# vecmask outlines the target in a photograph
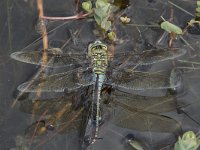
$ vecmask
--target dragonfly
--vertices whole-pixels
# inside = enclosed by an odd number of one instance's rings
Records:
[[[19,91],[32,92],[37,92],[39,88],[43,92],[70,92],[80,88],[85,87],[92,85],[93,87],[92,110],[94,110],[93,107],[95,105],[96,119],[94,119],[95,125],[92,144],[98,139],[100,111],[100,107],[101,91],[103,85],[110,85],[115,88],[133,90],[139,90],[162,89],[175,88],[181,85],[176,81],[180,78],[176,75],[172,78],[171,78],[165,74],[163,74],[156,72],[144,72],[134,70],[139,66],[152,65],[152,64],[176,58],[185,54],[187,50],[178,48],[171,48],[144,50],[146,51],[135,53],[137,52],[120,52],[113,55],[109,55],[107,45],[102,42],[98,40],[93,43],[89,44],[88,48],[86,53],[82,53],[64,52],[58,48],[53,48],[47,49],[48,63],[43,65],[42,61],[43,51],[22,51],[16,52],[11,54],[11,58],[23,62],[27,63],[34,64],[46,67],[63,67],[75,65],[75,69],[70,70],[62,73],[54,74],[41,78],[26,82],[17,87]]]
[[[169,117],[158,114],[162,113],[176,110],[177,106],[176,97],[168,92],[165,96],[159,97],[150,97],[132,94],[118,90],[116,90],[110,87],[104,87],[101,92],[101,97],[104,108],[107,108],[115,111],[114,120],[111,121],[116,125],[120,127],[132,129],[141,131],[145,131],[177,133],[178,134],[182,132],[181,126],[179,122]],[[78,92],[75,92],[68,95],[67,97],[65,96],[57,98],[48,99],[38,99],[33,101],[30,99],[24,99],[20,101],[20,111],[31,114],[35,111],[38,116],[42,115],[46,109],[47,111],[44,118],[32,124],[27,128],[25,132],[26,136],[41,136],[49,132],[53,132],[57,134],[64,134],[69,133],[72,131],[79,131],[80,143],[81,147],[88,146],[87,143],[84,145],[82,144],[86,141],[84,133],[87,122],[87,115],[89,111],[88,107],[84,107],[87,105],[77,105],[75,98]],[[132,139],[127,141],[131,147],[148,147],[148,145],[144,145],[140,146],[138,142]],[[35,103],[39,107],[34,108]]]

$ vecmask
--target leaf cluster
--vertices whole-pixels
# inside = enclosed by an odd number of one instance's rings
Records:
[[[200,140],[198,139],[193,131],[187,131],[189,132],[185,132],[182,137],[182,139],[180,136],[177,142],[175,144],[174,150],[197,150],[200,144]]]
[[[90,12],[92,12],[92,8],[94,11],[94,18],[96,22],[101,28],[104,32],[108,32],[111,28],[112,23],[111,22],[109,19],[113,10],[113,6],[107,1],[109,0],[96,0],[94,9],[92,6],[92,2],[89,0],[90,1],[86,1],[82,3],[82,7],[85,11]],[[116,35],[114,34],[116,33],[112,32],[111,33],[107,35],[110,40],[114,40]]]
[[[110,3],[109,4],[108,0],[96,0],[95,4],[95,8],[93,8],[94,10],[94,18],[96,22],[100,27],[106,31],[108,31],[111,27],[111,21],[109,21],[109,18],[112,11],[111,12],[112,7]],[[85,11],[90,12],[92,11],[92,3],[91,1],[87,1],[82,3],[82,7]]]

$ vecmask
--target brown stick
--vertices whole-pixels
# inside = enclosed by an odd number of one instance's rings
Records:
[[[48,39],[46,27],[44,22],[43,24],[42,38],[43,40],[43,48],[44,50],[42,60],[43,65],[47,64],[47,54],[46,50],[48,49]],[[39,18],[42,22],[43,21],[42,19],[44,15],[43,8],[43,0],[37,0],[37,6],[39,14]]]
[[[44,68],[44,66],[46,66],[48,62],[47,52],[48,46],[48,37],[47,33],[46,26],[43,19],[41,18],[44,16],[43,5],[43,0],[37,0],[37,6],[39,14],[39,19],[41,22],[42,28],[41,26],[42,30],[42,34],[43,46],[42,61],[42,71]],[[38,88],[37,92],[36,96],[37,94],[37,98],[41,96],[41,89],[42,83]],[[35,112],[34,110],[37,109],[38,106],[37,105],[33,105],[35,106],[33,111],[34,112]],[[32,120],[33,119],[35,114],[33,112],[32,116]],[[42,78],[44,75],[45,74],[42,74]]]

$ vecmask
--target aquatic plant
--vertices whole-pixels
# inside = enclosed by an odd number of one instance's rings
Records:
[[[196,16],[196,19],[200,19],[200,1],[197,1]]]
[[[98,0],[95,2],[95,6],[93,9],[92,6],[92,2],[89,0],[90,1],[86,1],[82,3],[82,8],[89,13],[92,12],[92,9],[94,10],[94,14],[93,15],[96,22],[101,28],[104,32],[107,32],[107,36],[110,40],[114,41],[116,37],[116,35],[113,31],[109,32],[107,31],[110,31],[111,30],[111,26],[112,24],[110,20],[110,17],[112,13],[115,9],[114,10],[115,6],[108,2],[108,0]]]
[[[196,25],[200,26],[200,1],[197,1],[197,6],[195,16],[195,18],[190,20],[188,23],[189,26],[193,26],[194,24],[198,24]]]
[[[198,139],[193,131],[188,131],[184,133],[181,139],[180,135],[178,139],[178,140],[175,145],[174,150],[197,150],[197,148],[198,148],[200,144],[200,140]]]
[[[170,4],[174,6],[180,10],[193,17],[193,19],[192,19],[188,22],[188,26],[184,29],[184,33],[190,26],[191,28],[194,24],[198,24],[199,27],[200,25],[200,1],[198,0],[197,1],[196,5],[197,5],[195,16],[194,14],[192,14],[186,10],[177,5],[170,1],[168,1]]]
[[[170,33],[183,34],[182,29],[179,27],[173,24],[168,21],[165,21],[161,23],[161,28],[166,31]]]

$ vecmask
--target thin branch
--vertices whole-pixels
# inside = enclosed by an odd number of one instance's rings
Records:
[[[84,18],[90,15],[92,12],[88,13],[84,13],[86,14],[80,13],[78,14],[73,16],[65,17],[52,17],[44,16],[40,17],[43,19],[54,20],[75,20]]]
[[[182,11],[189,15],[193,17],[196,17],[191,13],[189,12],[177,5],[170,1],[168,1],[169,3]]]

